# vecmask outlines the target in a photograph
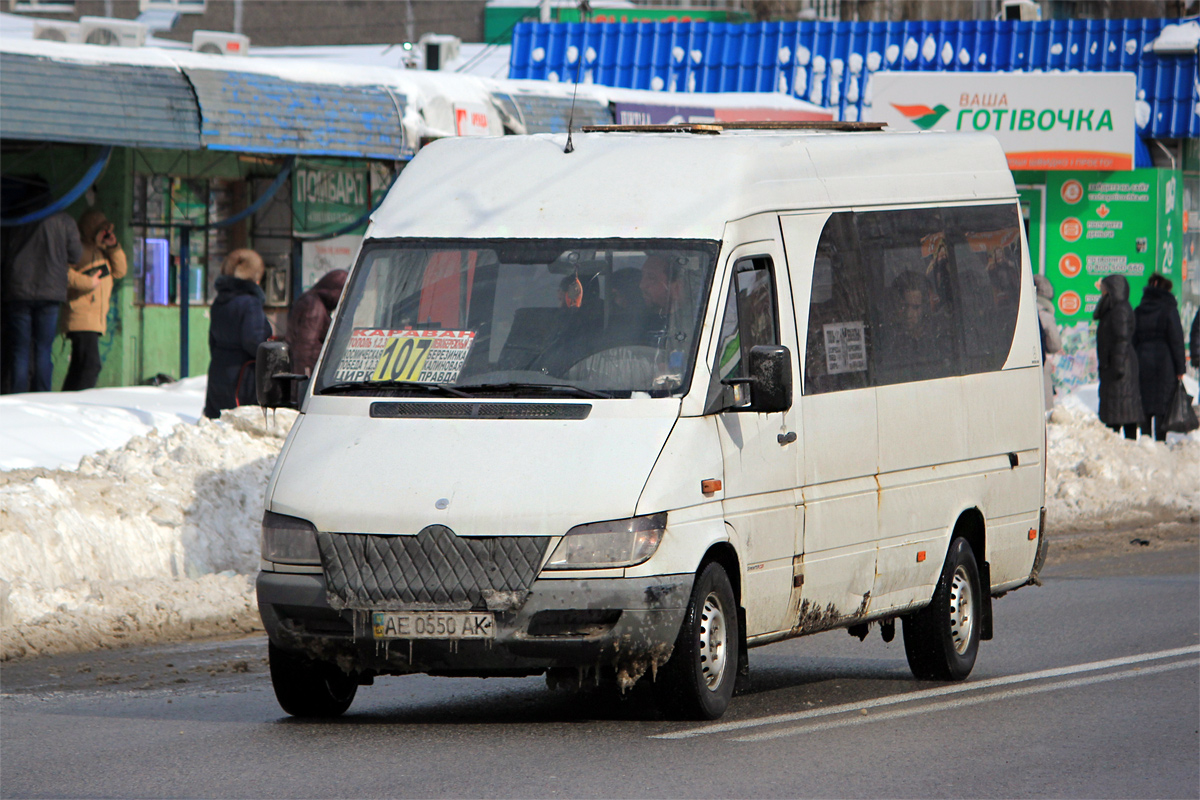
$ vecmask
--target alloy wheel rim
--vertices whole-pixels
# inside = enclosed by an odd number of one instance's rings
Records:
[[[699,643],[699,652],[700,668],[706,687],[714,692],[723,679],[727,664],[727,630],[724,613],[721,602],[716,593],[709,593],[705,599],[702,607]]]
[[[975,623],[975,603],[972,586],[966,570],[961,564],[955,569],[950,588],[950,632],[955,651],[961,656],[965,654],[972,640]]]

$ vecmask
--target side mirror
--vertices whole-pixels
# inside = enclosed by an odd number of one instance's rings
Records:
[[[758,345],[751,348],[748,361],[751,396],[750,405],[744,410],[762,413],[782,412],[790,409],[792,402],[792,375],[790,367],[790,353],[786,347],[779,345]]]
[[[259,344],[256,354],[255,381],[258,404],[264,408],[297,407],[298,403],[293,398],[292,387],[295,380],[305,378],[291,373],[292,363],[289,344],[281,341],[267,341]]]

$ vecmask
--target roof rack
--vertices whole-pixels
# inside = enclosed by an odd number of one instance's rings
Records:
[[[583,125],[580,130],[584,132],[599,132],[686,133],[716,135],[726,130],[796,130],[815,131],[824,130],[850,132],[880,131],[886,126],[887,122],[811,121],[738,121],[734,122],[719,122],[629,125],[614,124],[608,125]]]

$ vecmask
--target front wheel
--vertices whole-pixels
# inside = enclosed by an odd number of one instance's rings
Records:
[[[336,717],[344,713],[353,702],[357,689],[357,682],[334,665],[305,658],[269,644],[269,666],[272,683],[277,700],[284,711],[292,716],[303,717]]]
[[[903,618],[903,632],[906,656],[911,670],[916,678],[924,680],[963,680],[970,674],[976,658],[980,634],[980,615],[983,600],[977,564],[970,544],[964,538],[955,538],[951,543],[942,572],[931,603],[922,610]]]
[[[722,566],[714,562],[706,565],[697,578],[671,658],[659,673],[655,688],[659,702],[671,716],[684,719],[709,720],[719,718],[728,706],[735,685],[740,638],[736,603],[729,579]]]

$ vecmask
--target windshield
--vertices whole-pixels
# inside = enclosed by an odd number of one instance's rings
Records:
[[[572,396],[627,397],[642,394],[659,397],[682,393],[688,384],[696,354],[698,330],[719,246],[716,241],[620,240],[396,240],[367,243],[349,285],[314,389],[315,393],[464,396],[544,396],[550,393]]]

